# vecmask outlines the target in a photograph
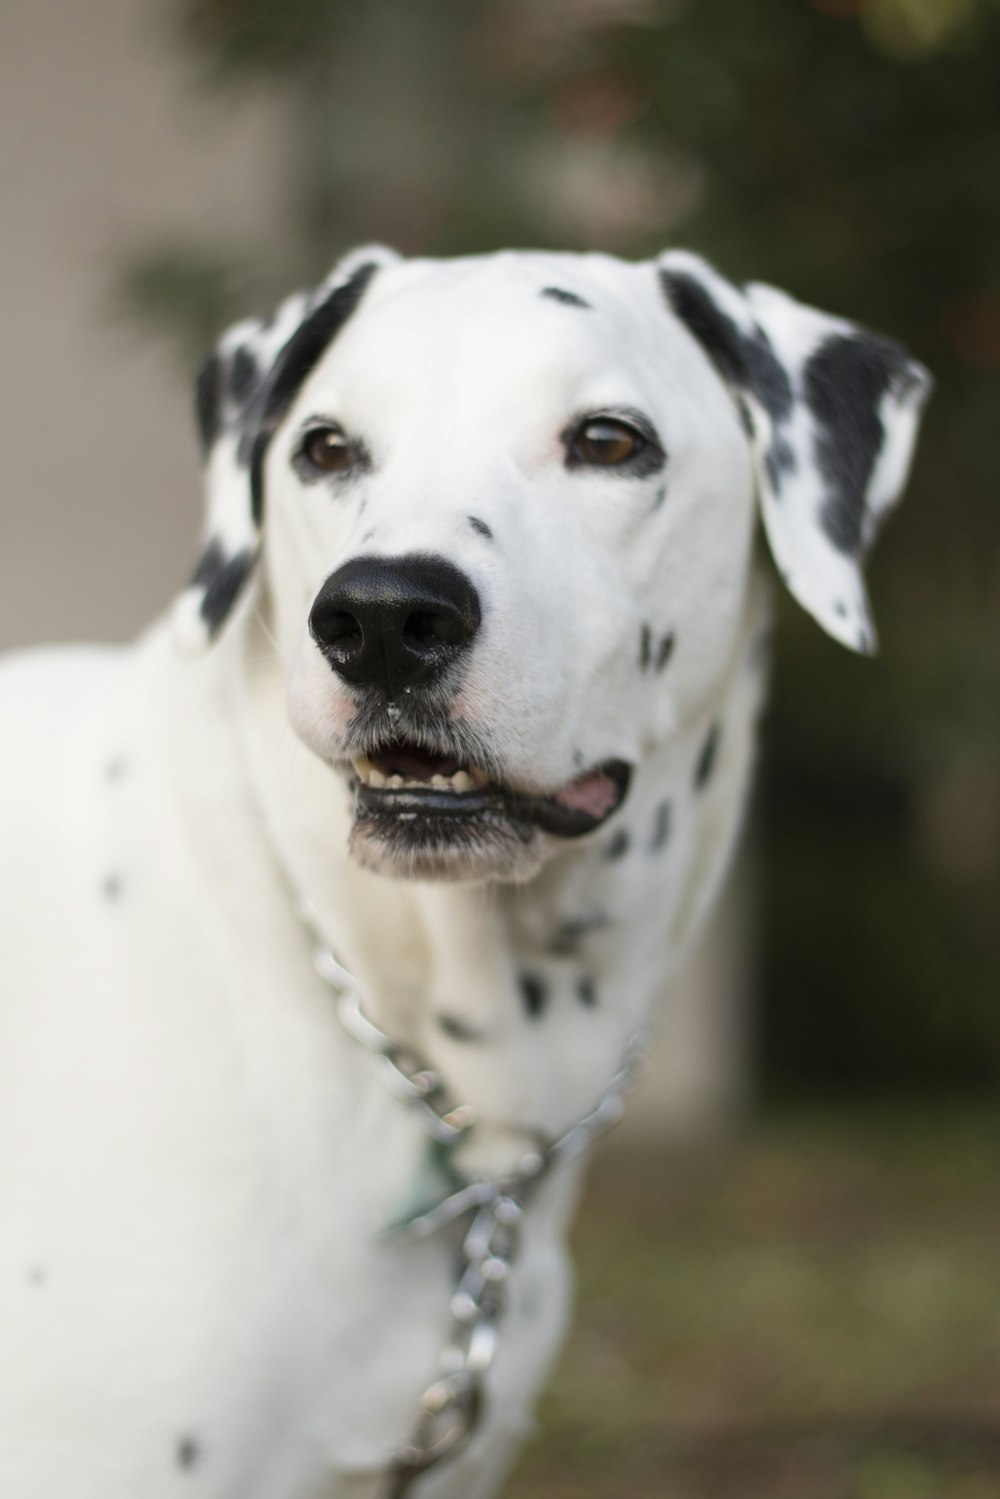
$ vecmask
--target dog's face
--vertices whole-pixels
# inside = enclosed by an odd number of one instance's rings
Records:
[[[715,680],[733,640],[746,576],[752,517],[751,465],[731,401],[689,340],[665,363],[651,277],[637,267],[523,256],[450,263],[412,263],[385,270],[300,389],[269,449],[265,478],[269,535],[266,557],[277,640],[290,665],[291,722],[312,750],[357,782],[356,854],[378,868],[461,875],[528,874],[559,839],[590,832],[611,816],[627,792],[631,770],[681,712],[675,699]],[[670,672],[651,690],[649,657],[674,637]]]
[[[901,351],[828,320],[808,328],[809,367],[797,392],[785,321],[793,304],[782,296],[770,338],[729,286],[690,256],[637,266],[605,257],[513,253],[451,262],[399,261],[383,252],[360,252],[309,302],[288,303],[271,327],[235,329],[201,386],[217,517],[194,597],[205,621],[219,624],[257,553],[236,536],[248,509],[254,530],[263,525],[263,576],[276,643],[287,666],[290,719],[304,742],[355,788],[354,854],[371,868],[423,878],[525,878],[568,839],[590,835],[617,813],[637,769],[702,703],[725,669],[740,626],[761,483],[775,506],[801,511],[795,490],[819,475],[828,517],[792,515],[786,546],[803,564],[807,603],[839,636],[865,648],[870,630],[856,559],[885,492],[888,402],[908,414],[924,387]],[[870,417],[881,429],[847,496],[844,464],[824,460],[862,416],[821,378],[836,346],[852,391],[867,371]],[[898,489],[910,447],[904,436],[891,481]]]

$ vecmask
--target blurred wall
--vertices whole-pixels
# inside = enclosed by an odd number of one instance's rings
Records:
[[[0,72],[0,200],[3,218],[0,288],[0,372],[3,485],[0,507],[0,647],[57,638],[127,638],[163,606],[194,558],[200,500],[188,380],[161,345],[138,335],[114,312],[112,289],[115,269],[134,245],[150,238],[238,236],[253,244],[280,233],[282,106],[259,90],[250,102],[214,97],[198,87],[169,31],[166,8],[146,0],[89,0],[77,7],[54,0],[4,6]]]

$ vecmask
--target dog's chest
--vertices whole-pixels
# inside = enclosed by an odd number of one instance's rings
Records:
[[[429,1168],[428,1143],[332,1019],[332,1001],[311,972],[308,947],[289,910],[273,900],[272,873],[249,825],[229,817],[214,859],[194,858],[170,807],[170,786],[151,772],[147,749],[112,712],[93,732],[75,725],[76,767],[59,781],[34,772],[51,790],[45,817],[27,821],[78,834],[47,865],[62,872],[42,889],[24,864],[18,881],[25,910],[46,911],[46,922],[18,926],[7,946],[8,980],[38,997],[21,1027],[9,1007],[1,1138],[22,1151],[31,1168],[3,1170],[4,1247],[3,1326],[27,1356],[0,1376],[4,1424],[22,1430],[2,1491],[54,1499],[76,1464],[63,1461],[54,1431],[88,1427],[93,1494],[174,1494],[180,1478],[200,1472],[207,1495],[297,1499],[340,1470],[374,1470],[409,1434],[416,1405],[446,1333],[457,1245],[453,1234],[429,1243],[382,1243],[382,1230],[449,1188]],[[564,1272],[549,1208],[542,1204],[513,1287],[510,1324],[498,1368],[497,1414],[516,1424],[563,1318]],[[31,1410],[46,1416],[33,1431]]]
[[[13,994],[32,994],[32,1006],[6,1006],[2,1140],[30,1143],[30,1170],[4,1169],[1,1208],[7,1223],[3,1323],[26,1358],[0,1374],[2,1424],[20,1433],[2,1491],[39,1499],[105,1499],[108,1494],[174,1495],[179,1479],[198,1472],[211,1499],[310,1499],[344,1472],[374,1473],[409,1432],[446,1333],[458,1242],[453,1232],[422,1244],[382,1241],[382,1230],[449,1189],[429,1168],[428,1142],[338,1025],[279,866],[287,846],[247,790],[227,705],[193,693],[147,648],[95,710],[22,747],[11,782],[46,788],[20,812],[24,846],[10,866],[8,972]],[[472,1103],[484,1121],[461,1165],[491,1172],[509,1169],[532,1137],[565,1128],[595,1103],[646,1005],[717,805],[702,792],[685,796],[706,725],[695,725],[653,787],[636,787],[627,826],[522,891],[416,889],[398,903],[380,880],[345,867],[323,893],[331,941],[340,933],[379,1022],[435,1064],[456,1101]],[[576,1182],[562,1176],[532,1206],[490,1389],[487,1445],[521,1426],[564,1321],[567,1275],[560,1242]],[[323,847],[338,845],[337,806],[328,769],[298,760],[286,740],[280,754],[304,800],[283,797],[292,825],[319,828]],[[742,788],[744,721],[731,713],[725,728],[733,767],[713,783],[729,825]],[[440,1494],[470,1495],[473,1483],[461,1465],[442,1475]],[[93,1490],[81,1493],[74,1456],[83,1425]],[[313,892],[309,860],[291,870]]]

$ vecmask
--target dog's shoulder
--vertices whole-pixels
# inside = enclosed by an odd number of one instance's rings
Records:
[[[5,754],[22,736],[65,730],[82,716],[89,716],[112,688],[130,654],[127,649],[111,646],[62,645],[37,647],[0,656],[0,721]]]
[[[114,647],[40,647],[0,658],[0,826],[6,842],[11,826],[27,816],[30,805],[42,799],[54,800],[68,787],[102,716],[107,713],[129,653]]]

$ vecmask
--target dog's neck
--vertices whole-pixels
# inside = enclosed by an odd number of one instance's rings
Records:
[[[637,769],[626,807],[605,830],[556,851],[540,873],[526,884],[432,884],[389,879],[359,867],[348,851],[353,799],[344,781],[295,739],[288,727],[282,666],[255,618],[227,646],[238,653],[238,750],[252,800],[292,902],[294,893],[309,896],[328,944],[359,979],[368,1015],[394,1038],[412,1047],[443,1076],[452,1099],[471,1104],[499,1142],[500,1162],[508,1162],[512,1137],[523,1150],[525,1128],[555,1134],[593,1106],[715,887],[745,792],[760,674],[750,662],[760,623],[759,603],[753,606],[729,668],[697,717]],[[721,735],[712,784],[697,785],[700,759],[712,735]]]

